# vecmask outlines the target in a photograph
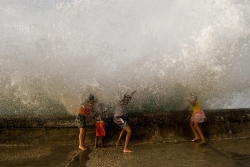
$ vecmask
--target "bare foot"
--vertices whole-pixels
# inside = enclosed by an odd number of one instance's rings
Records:
[[[82,146],[79,146],[79,149],[83,150],[83,151],[88,149]]]
[[[115,145],[117,146],[121,146],[121,143],[116,143]]]
[[[135,152],[129,149],[124,149],[123,151],[124,153]]]
[[[200,138],[196,138],[190,141],[194,142],[202,139],[200,139]]]
[[[201,144],[205,144],[206,142],[206,140],[205,139],[201,139],[203,140],[199,143]]]

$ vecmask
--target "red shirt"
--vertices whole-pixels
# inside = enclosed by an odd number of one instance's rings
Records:
[[[85,107],[81,106],[78,110],[78,113],[86,117],[87,118],[88,117],[90,113],[90,109],[89,109]]]

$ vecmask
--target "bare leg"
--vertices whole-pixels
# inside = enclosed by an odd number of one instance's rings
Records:
[[[202,131],[199,126],[197,122],[194,122],[194,126],[195,128],[198,132],[201,137],[202,140],[201,143],[205,143],[206,141]]]
[[[83,143],[84,146],[88,146],[88,145],[84,143],[85,138],[87,130],[88,129],[84,128],[84,132]]]
[[[119,146],[121,145],[120,141],[125,131],[123,128],[121,131],[118,139],[116,145]]]
[[[131,126],[127,126],[123,129],[127,132],[124,146],[123,152],[134,152],[132,150],[128,149],[128,145],[132,132],[131,128],[129,127]]]
[[[191,121],[190,124],[190,126],[195,136],[195,138],[191,141],[195,141],[200,139],[200,138],[196,130],[195,126],[195,122],[193,121]]]
[[[80,128],[79,139],[79,147],[81,150],[85,150],[88,149],[84,147],[84,141],[86,133],[86,128]]]
[[[98,145],[98,136],[97,135],[95,139],[95,143],[94,147],[96,148]]]

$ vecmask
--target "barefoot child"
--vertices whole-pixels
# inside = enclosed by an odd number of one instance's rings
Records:
[[[87,150],[87,149],[84,145],[84,141],[86,134],[87,129],[86,128],[86,119],[89,115],[91,111],[92,112],[94,105],[94,104],[99,100],[94,97],[94,96],[90,94],[90,95],[87,101],[83,102],[79,108],[78,111],[78,124],[80,132],[79,135],[79,149],[83,150]]]
[[[204,122],[205,117],[205,113],[201,110],[198,101],[197,96],[191,93],[190,92],[191,97],[190,99],[186,99],[186,100],[192,107],[193,112],[192,115],[190,122],[190,126],[195,136],[196,137],[192,140],[190,141],[194,142],[200,140],[201,140],[201,143],[199,144],[203,144],[207,141],[206,140],[203,134],[203,133],[198,124]]]
[[[132,97],[132,96],[136,91],[135,91],[131,93],[131,95],[125,94],[123,99],[119,102],[116,108],[113,120],[122,130],[121,131],[117,142],[116,145],[120,145],[120,141],[125,131],[127,132],[124,147],[123,152],[133,152],[132,150],[128,149],[128,145],[132,132],[131,128],[130,127],[126,121],[125,122],[123,117],[124,115],[124,110],[125,106],[129,103]]]
[[[95,144],[94,146],[95,148],[98,147],[98,139],[101,138],[101,147],[105,147],[104,142],[104,138],[106,134],[105,129],[105,123],[103,118],[105,117],[105,111],[104,104],[102,103],[100,104],[99,105],[99,109],[98,113],[95,114],[96,126],[96,133]]]

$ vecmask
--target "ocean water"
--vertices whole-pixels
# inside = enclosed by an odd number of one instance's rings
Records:
[[[118,0],[55,0],[51,1],[35,0],[25,0],[21,1],[9,0],[0,0],[0,86],[0,115],[45,115],[66,113],[75,114],[80,103],[87,98],[90,93],[94,94],[99,100],[107,106],[109,112],[113,112],[114,106],[124,94],[137,90],[128,109],[132,112],[140,111],[145,112],[177,110],[183,110],[188,105],[183,99],[191,92],[196,93],[203,109],[246,108],[250,107],[250,2],[246,0],[222,0],[218,1],[194,0],[186,1],[154,0]]]

